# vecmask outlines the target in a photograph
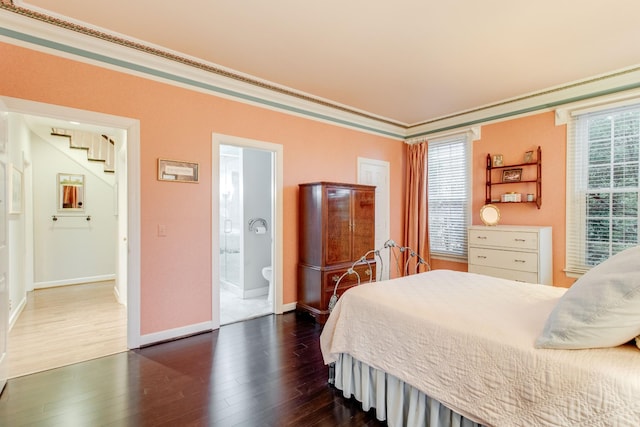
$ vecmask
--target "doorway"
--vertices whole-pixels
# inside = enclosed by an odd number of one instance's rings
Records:
[[[139,324],[139,204],[136,200],[139,186],[138,172],[139,166],[139,123],[135,120],[11,98],[2,98],[12,116],[25,123],[20,139],[30,132],[26,122],[26,116],[48,127],[60,126],[62,122],[68,127],[76,127],[113,136],[117,142],[115,148],[117,171],[112,196],[113,206],[108,215],[116,217],[117,227],[114,233],[115,273],[111,278],[112,282],[106,285],[111,293],[117,295],[117,299],[126,306],[125,344],[122,351],[139,346],[140,337]],[[33,291],[36,281],[34,273],[35,259],[34,252],[36,245],[34,241],[34,207],[26,202],[23,221],[24,232],[21,243],[24,247],[24,270],[13,274],[22,274],[23,288],[10,290],[13,305],[12,322],[16,321],[20,314],[15,305],[22,301],[26,302],[25,293]],[[32,199],[33,181],[33,165],[30,159],[25,162],[25,201]],[[68,221],[78,221],[78,218],[72,217]],[[104,288],[104,285],[99,285],[95,288]]]
[[[282,313],[281,263],[282,229],[282,146],[265,142],[213,134],[213,164],[220,167],[213,167],[213,222],[212,226],[213,256],[213,313],[214,327],[272,313]]]
[[[220,313],[222,325],[273,313],[273,281],[271,281],[273,241],[271,234],[273,222],[273,153],[265,150],[231,145],[220,145],[220,275]]]

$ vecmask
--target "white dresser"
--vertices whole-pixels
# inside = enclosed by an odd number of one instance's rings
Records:
[[[481,274],[525,282],[552,285],[553,280],[552,255],[552,227],[528,226],[492,226],[478,225],[468,227],[468,272]]]

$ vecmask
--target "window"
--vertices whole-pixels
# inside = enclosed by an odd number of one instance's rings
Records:
[[[609,109],[575,115],[569,129],[567,159],[567,271],[580,274],[615,254],[629,247],[638,245],[638,238],[640,174],[639,164],[640,144],[640,104]]]
[[[470,189],[469,174],[470,163],[469,158],[470,151],[466,134],[428,141],[428,206],[430,251],[433,256],[463,258],[467,256],[467,228],[469,224]]]

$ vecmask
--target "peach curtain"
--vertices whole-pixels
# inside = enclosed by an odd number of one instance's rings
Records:
[[[408,145],[407,152],[407,164],[405,180],[406,195],[405,202],[405,216],[404,245],[410,247],[430,265],[431,263],[429,248],[428,215],[427,168],[427,161],[428,145],[426,141],[425,142]],[[410,262],[411,267],[410,272],[415,271],[415,263]],[[425,266],[421,266],[420,271],[426,270]],[[405,253],[405,262],[408,255]]]

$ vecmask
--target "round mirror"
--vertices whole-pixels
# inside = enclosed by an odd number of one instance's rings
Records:
[[[485,225],[497,225],[500,219],[500,212],[497,206],[491,204],[487,204],[482,207],[480,211],[480,217],[482,221]]]

